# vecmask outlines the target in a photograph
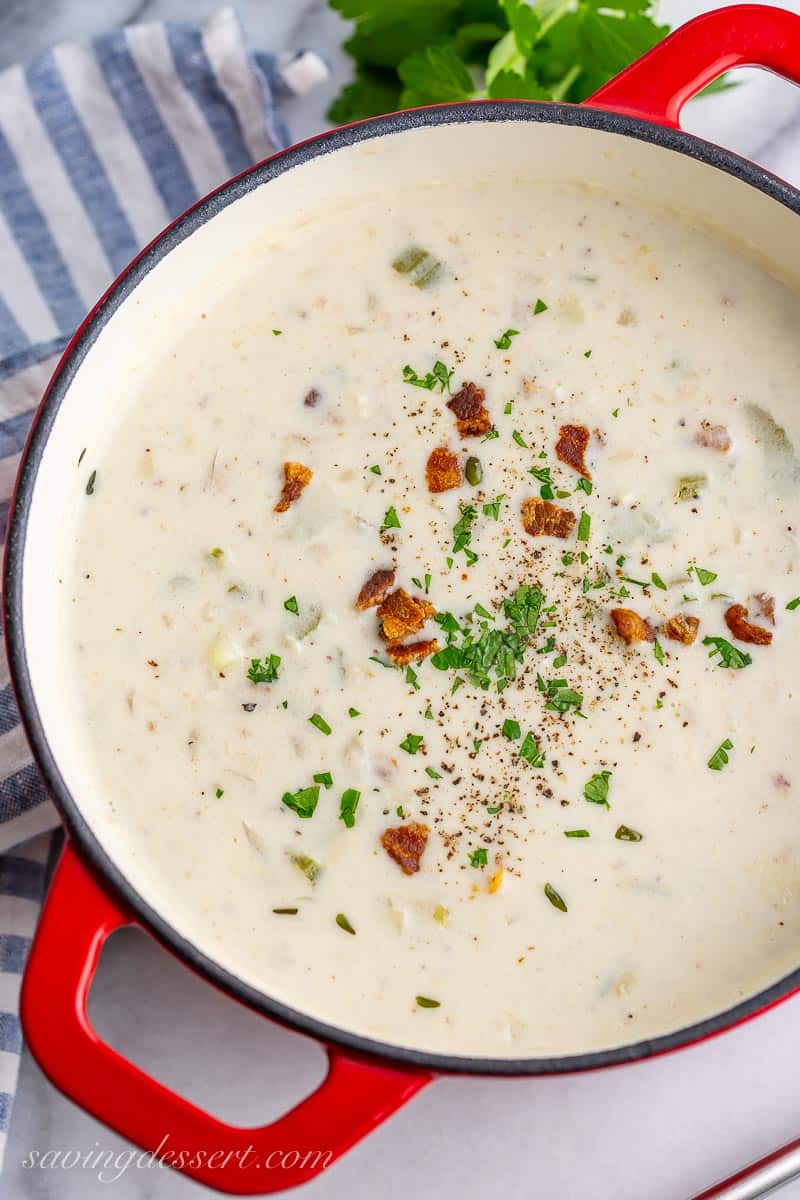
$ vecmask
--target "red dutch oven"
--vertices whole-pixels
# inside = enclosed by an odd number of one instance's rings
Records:
[[[46,1075],[72,1100],[132,1142],[151,1152],[168,1140],[186,1152],[179,1168],[199,1181],[234,1195],[263,1194],[307,1182],[440,1074],[544,1075],[600,1068],[654,1056],[712,1036],[765,1010],[800,989],[800,970],[726,1012],[661,1038],[583,1055],[518,1060],[438,1055],[372,1041],[324,1024],[261,993],[229,973],[180,935],[133,887],[103,847],[64,780],[39,707],[30,665],[31,628],[24,618],[23,593],[31,508],[42,460],[57,414],[69,406],[70,386],[109,318],[125,304],[141,280],[171,251],[232,203],[320,157],[343,154],[365,140],[406,135],[415,129],[517,122],[520,139],[550,131],[550,140],[581,129],[584,145],[625,144],[648,157],[636,174],[651,177],[656,191],[673,175],[696,195],[708,190],[729,229],[776,256],[783,237],[797,239],[800,192],[750,162],[679,130],[682,105],[726,70],[758,65],[800,84],[800,17],[777,8],[743,5],[708,13],[682,27],[580,106],[510,101],[480,101],[397,113],[325,133],[257,165],[200,202],[158,237],[111,287],[69,344],[38,410],[23,457],[13,503],[5,563],[4,617],[11,673],[25,727],[38,766],[69,832],[33,944],[22,991],[22,1021],[27,1042]],[[277,1121],[256,1129],[237,1128],[218,1120],[164,1087],[100,1040],[87,1019],[87,997],[103,943],[118,927],[138,923],[202,976],[262,1014],[319,1040],[327,1049],[330,1070],[318,1089]],[[265,1172],[271,1154],[291,1148],[297,1165]],[[314,1154],[323,1145],[331,1154]]]

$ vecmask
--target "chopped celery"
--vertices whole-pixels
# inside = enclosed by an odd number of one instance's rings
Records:
[[[393,260],[392,267],[397,273],[408,276],[410,282],[416,287],[423,288],[430,286],[439,276],[442,266],[441,262],[422,247],[410,246]]]

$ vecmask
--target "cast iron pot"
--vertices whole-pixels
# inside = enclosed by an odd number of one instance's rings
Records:
[[[759,65],[800,83],[800,17],[776,8],[747,5],[711,12],[687,24],[579,106],[533,102],[489,101],[431,107],[385,116],[323,134],[256,165],[197,204],[160,235],[113,284],[72,339],[40,404],[23,457],[12,507],[5,562],[4,617],[12,681],[35,759],[69,834],[46,902],[23,982],[22,1019],[27,1042],[48,1077],[74,1101],[146,1151],[159,1147],[168,1133],[170,1145],[189,1151],[178,1168],[212,1187],[238,1195],[281,1190],[309,1180],[441,1073],[525,1076],[581,1071],[640,1060],[699,1041],[752,1017],[800,988],[800,969],[735,1007],[667,1036],[585,1055],[518,1060],[447,1056],[370,1041],[288,1007],[233,976],[180,934],[128,879],[81,808],[80,779],[65,766],[69,750],[59,743],[57,674],[39,665],[48,633],[46,613],[37,600],[60,526],[54,507],[58,497],[60,428],[100,417],[106,389],[93,400],[84,379],[107,380],[115,328],[130,332],[162,276],[174,293],[191,288],[194,268],[225,243],[226,231],[252,218],[276,222],[328,196],[348,197],[391,179],[392,163],[415,162],[418,177],[454,162],[504,161],[509,169],[532,164],[544,179],[582,179],[691,212],[800,278],[800,192],[756,165],[678,129],[683,104],[723,72],[742,65]],[[138,923],[197,972],[254,1010],[319,1040],[329,1052],[329,1073],[317,1090],[282,1118],[260,1129],[241,1129],[225,1124],[162,1086],[101,1041],[87,1020],[87,996],[101,947],[115,928]],[[292,1148],[294,1166],[266,1172],[270,1154]],[[331,1155],[314,1155],[316,1147],[330,1148]]]

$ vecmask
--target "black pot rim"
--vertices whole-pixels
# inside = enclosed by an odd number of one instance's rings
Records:
[[[800,989],[800,968],[755,995],[718,1014],[667,1035],[590,1053],[532,1058],[488,1058],[427,1052],[368,1038],[328,1024],[268,996],[226,970],[176,930],[140,896],[98,840],[63,780],[38,710],[29,672],[22,621],[22,573],[28,522],[37,473],[56,415],[80,366],[107,321],[155,265],[176,246],[224,208],[256,188],[315,158],[375,138],[426,126],[515,121],[577,126],[603,133],[620,134],[682,154],[735,177],[795,213],[800,213],[800,192],[763,168],[729,151],[684,132],[613,112],[589,107],[526,101],[480,101],[415,109],[379,117],[323,133],[257,164],[198,202],[146,247],[106,292],[67,346],[35,415],[23,455],[11,507],[4,565],[3,613],[10,672],[23,723],[36,762],[57,809],[83,858],[136,916],[138,922],[184,962],[238,1000],[298,1032],[355,1054],[437,1073],[509,1076],[551,1075],[591,1070],[650,1058],[714,1036],[759,1013]]]

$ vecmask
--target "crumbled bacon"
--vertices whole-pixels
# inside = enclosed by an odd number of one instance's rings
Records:
[[[382,627],[382,636],[388,643],[393,644],[401,642],[409,635],[418,633],[435,612],[434,606],[423,598],[411,596],[401,587],[386,596],[378,609],[377,615]]]
[[[284,465],[284,474],[285,480],[280,498],[273,511],[281,513],[287,511],[291,504],[298,499],[304,489],[313,477],[313,472],[307,467],[299,463],[286,461]]]
[[[307,407],[315,407],[319,402],[321,398],[321,394],[317,388],[311,388],[306,394],[304,398],[304,405]]]
[[[736,639],[750,644],[761,645],[767,645],[771,644],[773,636],[771,631],[751,623],[747,620],[748,610],[743,604],[733,604],[725,611],[725,621],[730,631]]]
[[[695,442],[704,447],[720,452],[727,452],[731,446],[731,438],[725,426],[721,425],[715,425],[706,420],[702,420],[700,429],[695,437]]]
[[[654,633],[649,623],[634,611],[626,608],[616,608],[611,611],[611,618],[618,635],[629,645],[641,642],[654,642]]]
[[[765,593],[760,593],[752,596],[758,607],[758,611],[760,616],[767,620],[773,625],[775,624],[775,597]]]
[[[410,875],[416,873],[420,867],[420,861],[427,844],[429,833],[429,826],[411,821],[410,824],[387,828],[381,836],[381,844],[388,854],[400,867],[405,874]]]
[[[395,568],[376,570],[366,581],[361,588],[355,602],[355,607],[361,611],[381,604],[390,588],[395,584]]]
[[[558,459],[571,467],[587,479],[591,479],[591,475],[584,462],[584,455],[589,442],[590,434],[587,427],[580,425],[562,425],[559,432],[559,436],[555,449]]]
[[[456,416],[458,433],[464,438],[472,436],[481,436],[488,432],[491,427],[491,420],[485,405],[485,391],[473,383],[465,382],[459,391],[448,401],[447,406]]]
[[[390,645],[387,649],[387,654],[397,666],[406,666],[412,662],[421,661],[429,656],[438,652],[440,648],[435,638],[402,645]]]
[[[458,456],[446,447],[442,446],[433,450],[428,459],[426,467],[426,477],[428,488],[431,493],[440,493],[460,486],[463,481],[463,476]]]
[[[665,636],[670,639],[688,645],[692,644],[696,639],[700,624],[699,619],[693,616],[679,613],[670,618],[664,623],[663,630]]]
[[[552,536],[564,539],[568,537],[573,530],[576,520],[574,512],[538,497],[530,497],[522,503],[522,518],[525,531],[532,536]]]

